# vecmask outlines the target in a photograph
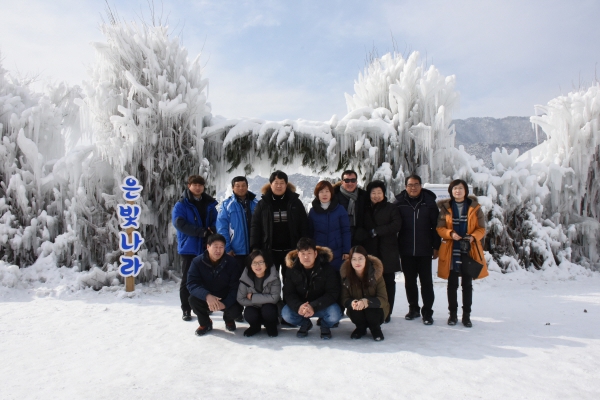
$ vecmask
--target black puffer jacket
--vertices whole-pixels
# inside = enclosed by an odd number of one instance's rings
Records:
[[[436,230],[439,211],[436,202],[436,195],[431,191],[427,189],[422,189],[419,199],[416,205],[412,205],[408,194],[406,190],[397,195],[394,204],[399,210],[402,220],[402,226],[398,236],[398,242],[399,250],[401,255],[419,256],[431,256],[434,250],[438,250],[440,246],[441,240]]]
[[[283,290],[283,296],[286,303],[292,310],[297,312],[301,305],[308,301],[315,312],[322,310],[337,302],[340,296],[341,287],[340,274],[328,264],[333,259],[333,254],[329,248],[317,246],[318,255],[311,273],[310,285],[309,283],[304,268],[298,259],[298,251],[296,250],[289,252],[285,259],[287,268]]]
[[[273,223],[272,192],[269,184],[265,184],[262,189],[262,197],[255,208],[251,223],[250,244],[251,250],[260,249],[268,251],[272,251],[273,235]],[[288,182],[285,196],[288,196],[287,208],[288,224],[290,231],[290,243],[288,248],[295,248],[299,239],[303,237],[308,237],[308,217],[303,203],[299,200],[299,195],[295,193],[295,186]]]
[[[355,204],[356,220],[356,226],[351,226],[352,246],[354,246],[362,244],[364,240],[368,238],[368,235],[364,228],[364,212],[365,208],[370,202],[368,193],[364,189],[357,188],[358,192],[358,197]],[[341,182],[339,182],[334,185],[334,195],[338,201],[344,208],[347,211],[349,203],[349,199],[341,193]]]
[[[376,234],[375,238],[370,236],[363,244],[368,253],[380,259],[383,263],[384,269],[384,273],[393,273],[401,270],[397,239],[397,233],[400,231],[402,223],[401,217],[397,207],[390,203],[385,199],[373,206],[370,202],[364,213],[364,228],[370,233],[373,229]]]

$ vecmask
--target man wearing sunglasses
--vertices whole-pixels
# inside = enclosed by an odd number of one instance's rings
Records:
[[[368,204],[369,196],[365,190],[358,188],[357,179],[357,173],[353,170],[347,170],[342,173],[341,181],[334,186],[335,195],[338,201],[346,210],[349,217],[352,240],[352,246],[356,246],[369,237],[368,233],[363,227],[365,205]]]

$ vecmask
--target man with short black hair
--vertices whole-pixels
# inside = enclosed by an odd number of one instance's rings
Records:
[[[217,232],[226,238],[226,253],[236,258],[240,267],[240,277],[243,271],[245,259],[251,251],[250,246],[250,232],[252,215],[258,203],[256,195],[248,190],[248,182],[245,176],[237,176],[232,179],[231,185],[234,193],[228,198],[222,202],[221,210],[219,211],[216,223]]]
[[[205,186],[205,179],[199,175],[192,175],[187,180],[188,187],[182,194],[181,198],[174,207],[172,213],[172,222],[177,231],[177,237],[178,253],[181,259],[182,277],[180,285],[180,297],[183,321],[191,321],[191,308],[188,301],[189,295],[187,288],[187,279],[188,271],[193,259],[204,251],[205,247],[204,241],[206,237],[216,232],[216,221],[217,213],[216,209],[217,203],[215,199],[204,192]]]
[[[352,241],[352,247],[360,244],[369,237],[368,232],[363,228],[364,214],[366,205],[369,204],[369,197],[366,191],[358,187],[357,180],[357,173],[353,170],[345,170],[341,176],[341,181],[334,186],[334,194],[339,202],[347,211],[349,218]]]
[[[433,311],[434,295],[432,273],[432,260],[437,258],[441,240],[436,230],[439,211],[436,202],[436,196],[432,191],[422,188],[421,178],[413,173],[405,179],[406,189],[396,196],[395,204],[399,209],[402,219],[402,226],[398,236],[398,243],[402,264],[402,270],[405,277],[405,284],[406,294],[409,305],[409,310],[404,319],[412,320],[421,316],[424,324],[429,325],[433,324]],[[419,308],[419,290],[417,284],[417,277],[420,281],[423,307]]]
[[[189,304],[198,318],[199,326],[196,331],[196,336],[202,336],[213,329],[213,323],[209,316],[209,312],[223,311],[223,318],[227,331],[236,331],[235,320],[241,316],[242,306],[237,303],[236,297],[239,284],[238,266],[236,260],[225,252],[225,238],[219,234],[213,234],[207,238],[207,249],[202,255],[195,258],[190,267],[187,280],[187,287],[190,293]]]
[[[255,209],[252,219],[250,240],[251,250],[260,249],[267,253],[279,272],[280,268],[285,279],[286,268],[282,268],[285,264],[285,257],[289,251],[295,248],[297,242],[301,237],[308,236],[308,219],[305,207],[295,190],[295,186],[288,182],[288,176],[283,171],[277,170],[270,175],[269,184],[264,185],[262,189],[262,197]]]
[[[314,240],[309,238],[301,238],[297,244],[297,249],[289,253],[286,257],[287,271],[283,291],[283,296],[286,303],[282,311],[282,318],[292,325],[301,326],[296,335],[301,338],[306,337],[312,326],[311,317],[321,318],[321,339],[331,339],[331,328],[340,321],[342,314],[337,302],[340,295],[341,287],[339,274],[329,263],[333,257],[331,250],[326,247],[316,246]]]

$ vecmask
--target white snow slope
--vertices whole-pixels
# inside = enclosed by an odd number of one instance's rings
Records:
[[[402,317],[407,310],[402,278],[398,277],[396,306],[391,324],[384,325],[385,342],[377,343],[368,336],[356,342],[349,339],[353,326],[348,319],[343,319],[330,341],[323,341],[314,327],[306,339],[295,338],[296,329],[282,329],[278,338],[268,338],[264,332],[253,338],[242,337],[246,324],[239,324],[236,333],[225,332],[220,312],[213,315],[215,330],[201,338],[194,335],[197,322],[183,322],[180,318],[178,285],[173,281],[153,287],[138,285],[133,297],[127,298],[121,287],[106,287],[97,293],[90,289],[66,293],[59,285],[54,289],[37,284],[27,289],[8,289],[0,294],[0,399],[82,399],[303,398],[452,398],[600,399],[598,372],[600,365],[600,274],[583,270],[561,271],[553,269],[544,272],[519,271],[505,275],[492,271],[490,277],[474,285],[473,329],[446,326],[446,281],[435,280],[434,326],[425,326],[419,321],[407,321]]]

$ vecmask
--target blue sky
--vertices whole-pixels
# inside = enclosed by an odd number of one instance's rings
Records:
[[[597,24],[600,8],[599,1],[510,1],[324,1],[165,1],[161,3],[155,0],[155,8],[166,16],[174,35],[181,35],[191,59],[201,52],[210,86],[209,98],[214,113],[230,117],[259,117],[273,120],[302,118],[327,121],[334,113],[342,117],[346,112],[344,93],[353,93],[353,83],[364,66],[367,53],[375,48],[380,55],[393,49],[392,36],[401,52],[420,51],[423,60],[435,65],[444,75],[456,75],[462,104],[454,118],[522,116],[532,115],[534,104],[544,104],[552,99],[594,79],[596,65],[600,59],[600,31]],[[90,43],[103,40],[99,27],[105,8],[105,1],[37,0],[2,0],[0,16],[0,49],[5,69],[22,76],[39,74],[42,79],[65,80],[76,85],[87,78],[86,66],[94,62],[94,53]],[[147,1],[110,1],[111,6],[127,21],[138,19],[142,11],[148,20]]]

